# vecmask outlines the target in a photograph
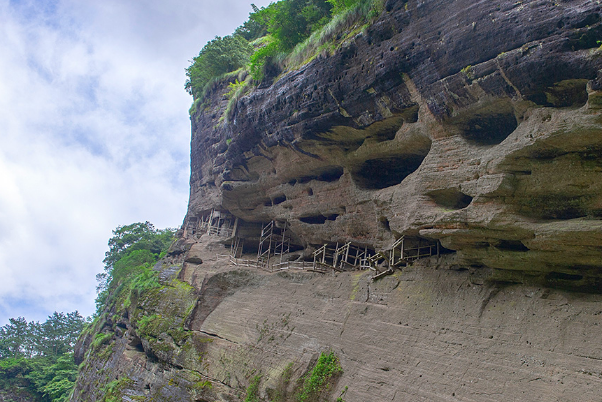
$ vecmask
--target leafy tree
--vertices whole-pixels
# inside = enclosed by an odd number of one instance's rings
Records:
[[[119,226],[113,232],[113,236],[108,240],[109,251],[106,252],[104,262],[106,267],[112,267],[114,263],[133,250],[148,250],[154,254],[159,254],[171,241],[173,237],[173,230],[169,229],[161,230],[157,230],[152,223],[147,221],[143,223],[134,223],[129,225]]]
[[[134,223],[129,225],[119,226],[113,231],[113,235],[108,242],[109,250],[105,254],[105,258],[103,261],[105,265],[105,272],[97,275],[97,280],[99,283],[97,290],[101,293],[108,290],[110,283],[115,279],[119,280],[127,275],[127,268],[138,261],[140,265],[147,262],[153,262],[157,260],[162,252],[168,248],[172,241],[175,230],[171,229],[157,230],[153,224],[147,221],[143,223]],[[119,264],[117,263],[125,257],[130,260],[124,260]],[[140,251],[140,253],[132,254],[135,251]]]
[[[253,48],[243,36],[239,35],[221,37],[217,36],[206,44],[200,52],[198,56],[193,58],[191,66],[186,69],[186,74],[188,78],[185,85],[185,89],[196,99],[201,95],[203,89],[213,78],[218,77],[226,73],[234,71],[243,66],[248,62],[250,56],[253,52]]]
[[[77,374],[77,368],[73,359],[73,348],[78,337],[83,328],[85,319],[76,311],[68,314],[55,312],[43,323],[33,321],[29,322],[23,317],[11,318],[8,324],[0,328],[0,390],[20,390],[28,394],[32,401],[51,402],[60,402],[67,401],[74,386]]]
[[[143,287],[156,282],[150,268],[170,246],[174,237],[175,229],[156,229],[149,221],[142,223],[134,223],[129,225],[119,226],[113,231],[113,237],[108,241],[109,249],[105,254],[105,272],[98,274],[96,279],[99,283],[97,287],[98,295],[96,300],[97,314],[103,309],[109,300],[110,293],[126,283],[130,285],[138,284]]]
[[[310,36],[312,32],[326,24],[332,17],[333,7],[344,7],[359,0],[282,0],[260,8],[251,3],[253,11],[246,22],[236,29],[235,33],[231,36],[217,37],[205,45],[197,57],[193,58],[191,66],[186,69],[187,80],[185,87],[195,100],[202,96],[209,84],[216,78],[245,66],[250,62],[253,79],[262,80],[266,66],[271,64],[276,54],[290,51],[293,47]],[[254,49],[249,42],[269,34],[272,39]],[[337,6],[336,1],[343,3]]]
[[[273,58],[277,55],[280,50],[280,46],[278,42],[272,40],[267,44],[263,47],[259,49],[251,56],[250,61],[250,73],[253,79],[260,81],[262,80],[265,74],[266,66],[267,65],[273,62]]]
[[[54,312],[40,327],[40,333],[38,351],[44,355],[60,356],[72,350],[80,333],[83,329],[84,323],[84,319],[77,311],[68,314]]]
[[[235,35],[239,35],[243,37],[250,42],[267,34],[268,20],[264,17],[268,14],[261,10],[267,9],[265,7],[259,8],[253,4],[251,4],[253,11],[249,16],[249,19],[242,25],[235,30]],[[268,6],[268,9],[274,5],[276,3],[273,3]]]
[[[13,357],[15,358],[27,354],[30,349],[32,340],[30,336],[30,325],[24,317],[19,317],[17,318],[10,318],[8,324],[0,328],[0,358]]]
[[[77,366],[75,365],[72,352],[60,356],[54,359],[36,359],[31,362],[32,369],[25,377],[31,381],[31,385],[37,392],[45,397],[44,399],[54,402],[61,402],[69,400],[69,395],[74,386],[77,376]]]
[[[274,36],[279,42],[283,50],[289,50],[310,36],[312,32],[326,24],[330,20],[332,6],[327,0],[283,0],[275,4],[273,10],[269,13],[268,32]]]
[[[0,358],[10,358],[42,356],[58,356],[72,351],[79,335],[83,328],[85,320],[77,310],[68,314],[55,312],[42,324],[33,321],[29,322],[23,317],[11,318],[8,324],[0,328]]]
[[[332,14],[335,15],[340,13],[345,10],[350,8],[362,0],[327,0],[332,6]]]

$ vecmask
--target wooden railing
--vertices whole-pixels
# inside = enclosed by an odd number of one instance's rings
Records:
[[[406,265],[418,259],[438,255],[440,251],[439,243],[429,242],[422,239],[401,237],[394,242],[390,249],[384,251],[372,252],[366,247],[362,248],[348,242],[339,247],[338,243],[334,248],[325,244],[313,252],[313,261],[283,261],[283,253],[276,253],[275,247],[283,248],[283,243],[276,243],[277,237],[281,242],[285,233],[279,234],[274,233],[274,223],[273,221],[262,228],[262,237],[256,260],[249,260],[238,257],[238,250],[242,251],[242,247],[238,244],[239,239],[235,239],[236,245],[231,247],[231,255],[223,255],[218,257],[227,257],[232,264],[238,266],[255,267],[270,272],[275,272],[285,270],[301,270],[325,273],[330,269],[341,271],[349,269],[369,269],[374,272],[373,281],[393,273],[395,268],[403,264]],[[280,261],[270,257],[280,255]]]

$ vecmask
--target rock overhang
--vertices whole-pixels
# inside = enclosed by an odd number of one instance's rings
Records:
[[[239,100],[229,124],[218,122],[225,106],[220,87],[211,94],[206,107],[193,115],[191,196],[188,217],[213,208],[223,208],[247,222],[289,221],[301,246],[333,241],[352,241],[380,248],[405,233],[439,240],[460,255],[467,264],[480,264],[498,269],[573,272],[572,266],[602,266],[596,246],[586,246],[578,252],[558,246],[555,252],[541,248],[550,223],[580,220],[579,229],[563,229],[577,237],[595,236],[602,209],[599,162],[602,144],[599,106],[602,51],[593,39],[601,29],[600,6],[587,1],[564,2],[553,8],[540,2],[445,2],[435,0],[417,3],[389,1],[380,20],[339,47],[332,55],[321,55],[297,70],[280,75],[276,81],[261,86]],[[596,270],[582,269],[590,276]]]

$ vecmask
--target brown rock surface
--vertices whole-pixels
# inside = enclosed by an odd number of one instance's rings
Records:
[[[275,389],[282,389],[283,372],[290,366],[292,379],[285,388],[291,401],[296,382],[312,365],[319,353],[331,350],[339,357],[344,372],[334,385],[327,400],[333,400],[343,392],[345,401],[597,401],[602,380],[602,341],[598,335],[602,324],[602,296],[518,284],[494,285],[483,281],[482,269],[465,269],[458,266],[454,254],[424,259],[405,269],[373,283],[367,271],[322,274],[288,270],[273,275],[253,268],[234,267],[210,257],[217,251],[214,246],[206,246],[203,265],[188,265],[180,272],[183,277],[202,276],[202,286],[194,309],[185,308],[191,300],[168,295],[157,305],[147,305],[146,315],[187,310],[189,315],[184,319],[187,338],[178,342],[169,329],[154,339],[127,322],[127,329],[115,331],[110,357],[93,357],[88,365],[86,393],[75,392],[75,400],[101,400],[92,387],[106,376],[132,379],[122,395],[160,401],[232,401],[245,399],[245,389],[256,374],[261,376],[259,397],[271,401]],[[195,390],[194,385],[210,381],[211,388]]]
[[[319,58],[238,100],[230,124],[218,121],[223,114],[225,86],[215,88],[204,105],[193,117],[191,196],[186,222],[207,214],[213,208],[232,213],[244,224],[287,219],[299,248],[348,241],[378,249],[385,248],[402,234],[437,239],[446,247],[457,252],[465,265],[479,265],[502,270],[527,271],[543,283],[550,283],[550,275],[572,275],[574,289],[600,288],[601,255],[599,245],[602,210],[602,144],[599,71],[602,67],[602,51],[594,38],[602,35],[599,4],[590,1],[526,2],[459,0],[452,2],[431,0],[417,2],[389,1],[382,18],[368,29],[343,43],[333,55]],[[513,272],[499,274],[517,279]]]
[[[215,86],[192,117],[191,184],[189,210],[169,264],[159,267],[164,287],[160,294],[139,296],[120,318],[108,319],[99,331],[111,335],[111,342],[95,350],[91,338],[83,339],[76,355],[89,360],[72,400],[101,400],[102,385],[122,377],[132,379],[122,389],[129,400],[244,401],[246,387],[260,374],[259,396],[265,401],[293,400],[300,379],[313,367],[320,352],[335,351],[345,372],[334,381],[325,399],[351,401],[601,401],[602,380],[602,204],[602,74],[602,7],[598,1],[388,0],[379,21],[342,43],[333,54],[324,54],[296,70],[273,77],[238,101],[227,124],[221,121],[226,105],[227,82]],[[373,283],[366,271],[315,273],[291,270],[271,274],[257,269],[232,265],[215,255],[228,253],[217,237],[202,235],[201,225],[213,210],[233,224],[235,234],[244,239],[245,258],[254,259],[263,222],[288,222],[295,253],[288,258],[305,257],[322,244],[350,243],[373,250],[387,249],[400,236],[441,242],[445,254],[420,260]],[[154,317],[150,325],[140,325],[142,317]]]

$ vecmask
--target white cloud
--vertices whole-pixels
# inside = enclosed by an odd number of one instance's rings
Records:
[[[26,1],[0,0],[0,182],[0,326],[10,318],[22,315],[29,319],[42,320],[53,311],[72,311],[76,309],[87,315],[92,313],[96,273],[101,271],[107,241],[116,225],[148,220],[158,227],[179,226],[185,214],[188,192],[190,126],[187,112],[192,99],[184,92],[185,69],[204,44],[216,35],[227,35],[247,19],[251,3],[239,0],[215,2],[201,1],[166,2],[161,0],[107,0],[100,2],[72,0]],[[270,1],[256,1],[257,6],[267,5]]]

